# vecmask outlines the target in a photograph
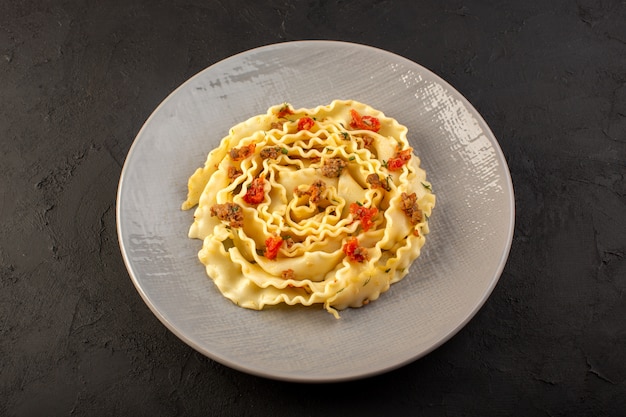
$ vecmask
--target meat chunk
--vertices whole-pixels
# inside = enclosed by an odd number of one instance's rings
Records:
[[[230,227],[238,228],[243,226],[243,211],[241,207],[237,204],[228,202],[223,204],[217,204],[211,207],[210,212],[212,216],[217,216],[219,220],[229,222]]]
[[[361,138],[363,147],[368,150],[373,151],[373,146],[374,138],[370,136],[366,135],[363,135],[359,137]]]
[[[419,207],[417,203],[417,198],[415,193],[409,194],[403,192],[401,195],[401,208],[410,220],[413,225],[420,223],[423,219],[423,213]]]
[[[252,142],[251,144],[237,148],[232,148],[229,153],[232,160],[235,161],[240,161],[248,157],[254,153],[256,145]]]
[[[314,204],[318,203],[321,198],[323,193],[326,189],[326,184],[321,180],[316,180],[308,189],[303,191],[297,188],[294,191],[295,195],[299,197],[301,196],[308,195],[309,197],[309,201]]]
[[[273,147],[266,147],[261,150],[260,155],[262,159],[276,159],[281,155],[282,151],[281,147],[275,146],[271,146]]]
[[[387,180],[383,181],[378,174],[374,173],[370,174],[366,177],[366,182],[371,185],[372,189],[380,188],[385,190],[389,192],[390,188],[389,184]]]
[[[325,160],[323,165],[321,169],[322,173],[325,177],[331,178],[335,178],[339,177],[343,169],[346,167],[347,163],[343,159],[339,158],[330,158]]]
[[[242,171],[239,169],[233,166],[229,166],[228,169],[228,174],[227,174],[229,179],[234,179],[241,175],[242,175]]]

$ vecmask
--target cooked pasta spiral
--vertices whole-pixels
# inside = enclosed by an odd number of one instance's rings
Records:
[[[188,197],[181,207],[186,210],[197,206],[188,237],[204,240],[198,256],[220,291],[239,306],[258,310],[281,303],[306,305],[321,304],[338,318],[337,310],[362,306],[375,300],[393,284],[406,276],[412,262],[417,258],[429,232],[428,220],[435,205],[435,196],[417,157],[407,139],[407,128],[379,111],[353,100],[335,100],[331,104],[310,109],[295,109],[287,103],[271,107],[266,114],[253,117],[233,127],[217,148],[210,152],[204,166],[197,169],[188,181]]]

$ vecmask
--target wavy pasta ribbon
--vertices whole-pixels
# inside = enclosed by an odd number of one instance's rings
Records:
[[[196,207],[188,237],[204,241],[198,257],[223,295],[242,307],[259,310],[280,303],[306,305],[321,304],[338,319],[338,311],[350,307],[360,307],[375,300],[393,284],[407,275],[410,266],[419,256],[429,230],[428,220],[437,201],[418,159],[408,141],[406,127],[367,105],[353,100],[335,100],[331,104],[310,109],[295,109],[289,104],[273,106],[265,114],[253,117],[233,127],[217,148],[209,153],[204,167],[198,168],[189,179],[187,200],[182,205],[184,211]]]

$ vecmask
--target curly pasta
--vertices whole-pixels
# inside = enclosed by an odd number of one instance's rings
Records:
[[[210,152],[203,168],[198,168],[188,181],[188,197],[181,207],[186,210],[197,206],[188,237],[204,240],[198,257],[223,295],[242,307],[259,310],[280,303],[306,305],[321,304],[338,318],[338,310],[362,306],[375,300],[393,284],[407,275],[410,266],[419,256],[429,230],[428,220],[435,205],[435,196],[423,170],[407,139],[407,128],[379,111],[354,100],[335,100],[331,104],[310,109],[295,109],[289,104],[273,106],[265,114],[253,117],[233,127],[217,148]]]

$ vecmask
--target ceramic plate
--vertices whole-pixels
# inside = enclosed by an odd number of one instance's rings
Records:
[[[230,57],[204,70],[175,90],[152,114],[138,134],[125,161],[118,190],[117,223],[120,245],[131,279],[148,307],[173,333],[196,350],[222,364],[249,373],[275,379],[306,382],[338,381],[360,378],[385,372],[416,360],[444,343],[469,321],[490,295],[505,265],[512,239],[514,223],[514,200],[511,179],[504,156],[492,132],[471,104],[446,82],[422,66],[397,55],[364,45],[330,41],[302,41],[269,45]],[[431,232],[420,257],[405,278],[364,308],[343,311],[339,320],[321,308],[272,308],[265,311],[246,310],[235,305],[220,294],[196,257],[202,242],[186,238],[194,212],[179,209],[186,196],[188,177],[205,162],[206,156],[235,124],[266,111],[272,105],[288,102],[297,108],[328,104],[334,99],[353,99],[370,105],[408,126],[410,143],[419,157],[437,196],[437,205],[430,220]]]

